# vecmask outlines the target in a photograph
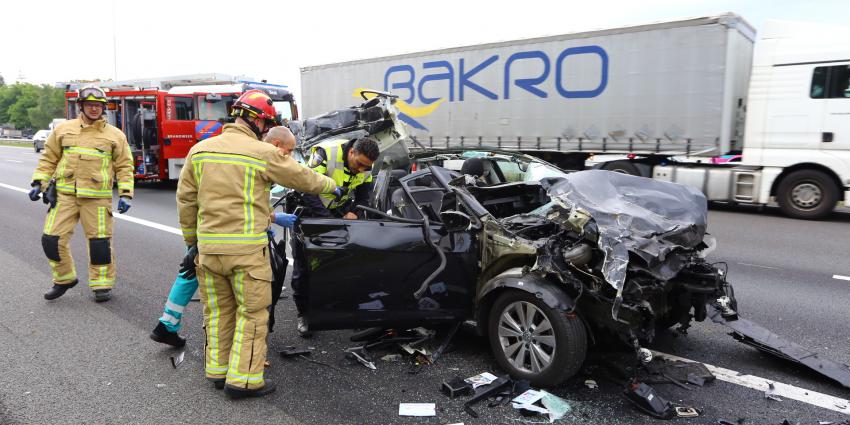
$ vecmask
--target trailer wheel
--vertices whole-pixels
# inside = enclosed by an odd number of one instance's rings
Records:
[[[837,203],[839,194],[835,183],[825,173],[815,170],[798,170],[784,177],[778,187],[778,202],[783,213],[792,218],[805,219],[818,219],[829,215]]]
[[[603,165],[602,169],[610,171],[617,172],[630,175],[638,176],[642,176],[638,167],[629,161],[622,160],[615,161],[609,162]]]

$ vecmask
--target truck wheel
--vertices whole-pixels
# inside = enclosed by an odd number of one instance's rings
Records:
[[[825,173],[815,170],[798,170],[784,177],[778,187],[778,202],[783,213],[792,218],[807,219],[818,219],[829,215],[836,205],[839,194],[836,185]]]
[[[610,171],[617,172],[625,174],[637,176],[641,176],[640,170],[635,165],[628,161],[624,160],[615,161],[609,162],[603,165],[602,169]]]
[[[587,338],[583,323],[578,317],[549,307],[539,299],[528,293],[514,290],[505,292],[496,300],[490,313],[488,325],[488,334],[492,350],[499,366],[513,377],[530,381],[533,386],[548,387],[557,385],[576,374],[585,360],[587,348]]]

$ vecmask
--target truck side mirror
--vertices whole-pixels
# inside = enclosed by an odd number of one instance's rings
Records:
[[[449,232],[455,232],[468,231],[472,226],[472,220],[467,214],[456,211],[445,211],[440,213],[440,218],[445,228]]]

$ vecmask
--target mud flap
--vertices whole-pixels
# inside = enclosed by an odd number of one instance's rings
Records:
[[[712,321],[732,329],[731,335],[737,340],[764,352],[789,361],[802,365],[817,373],[827,377],[839,383],[845,387],[850,389],[850,368],[846,365],[821,357],[818,353],[809,350],[778,335],[759,325],[735,315],[723,315],[720,307],[713,305],[708,305],[708,314]]]
[[[59,240],[60,236],[56,236],[44,234],[42,236],[42,246],[45,254],[48,259],[56,262],[60,262],[61,258],[59,254]]]
[[[111,259],[110,238],[93,238],[89,240],[89,244],[90,260],[92,265],[107,265],[111,263]]]

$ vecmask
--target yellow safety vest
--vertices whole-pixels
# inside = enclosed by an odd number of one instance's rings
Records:
[[[310,164],[314,171],[332,178],[336,184],[343,192],[343,196],[337,201],[333,194],[324,194],[320,195],[320,199],[324,206],[329,209],[334,209],[346,203],[350,198],[350,194],[361,184],[372,182],[372,175],[370,171],[367,171],[355,174],[351,174],[345,164],[344,145],[349,141],[345,139],[339,139],[322,142],[311,148],[311,156],[315,154],[318,149],[323,149],[326,154],[327,158],[322,164]]]

